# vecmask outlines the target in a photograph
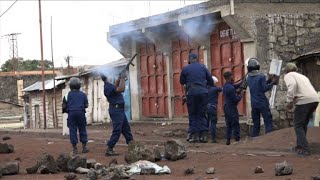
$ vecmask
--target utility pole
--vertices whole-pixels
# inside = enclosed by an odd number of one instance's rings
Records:
[[[65,60],[67,64],[67,71],[69,75],[70,73],[70,61],[72,57],[73,56],[69,56],[69,55],[65,57]]]
[[[43,51],[43,46],[42,29],[42,24],[41,7],[41,0],[39,0],[39,16],[40,32],[40,42],[41,58],[42,74],[42,84],[43,100],[43,115],[44,125],[44,129],[46,129],[46,124],[47,126],[46,119],[46,97],[45,86],[44,69]]]
[[[13,68],[12,71],[17,71],[18,67],[18,59],[19,61],[18,51],[17,36],[21,34],[22,33],[13,33],[5,35],[4,36],[8,37],[10,52],[11,52],[10,55],[11,53],[10,59],[11,59],[13,64],[12,65]]]
[[[57,114],[57,106],[56,95],[55,74],[55,69],[53,55],[53,45],[52,30],[52,15],[51,17],[50,29],[51,35],[51,54],[53,69],[53,75],[54,75],[53,79],[53,83],[54,97],[54,105],[53,120],[53,124],[56,129],[58,127]]]

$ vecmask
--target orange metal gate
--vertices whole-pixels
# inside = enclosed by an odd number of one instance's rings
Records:
[[[211,73],[219,79],[218,86],[222,86],[225,82],[223,77],[223,73],[227,71],[233,71],[235,81],[240,79],[245,75],[244,68],[243,46],[239,38],[235,32],[230,27],[230,26],[225,23],[220,23],[212,34],[210,38],[211,44]],[[239,102],[238,109],[240,115],[246,115],[246,97],[242,97],[244,98]],[[221,92],[219,98],[218,104],[219,102],[218,109],[218,114],[220,115],[224,114],[223,111],[223,96]]]
[[[161,52],[157,52],[155,45],[147,42],[139,45],[140,65],[141,90],[142,94],[142,115],[147,118],[153,117],[157,117],[159,118],[164,117],[168,117],[168,87],[167,67],[166,60]]]
[[[181,32],[180,34],[180,38],[172,41],[172,67],[173,79],[174,109],[174,116],[177,117],[183,117],[188,115],[186,104],[182,106],[182,97],[184,94],[183,86],[180,83],[180,75],[183,67],[187,65],[188,63],[188,56],[190,52],[194,52],[194,53],[198,54],[200,63],[203,63],[203,51],[199,46],[192,44],[191,40],[185,33]]]

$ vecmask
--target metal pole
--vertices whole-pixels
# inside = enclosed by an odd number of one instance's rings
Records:
[[[42,29],[42,25],[41,8],[41,0],[39,0],[39,16],[40,32],[40,41],[41,57],[42,74],[42,84],[43,100],[43,115],[44,125],[44,129],[46,129],[46,100],[45,95],[46,97],[45,88],[45,83],[44,72],[44,68],[43,51],[43,46]]]
[[[54,100],[54,106],[53,121],[54,127],[56,128],[58,127],[57,123],[58,125],[57,118],[57,109],[56,94],[55,79],[55,69],[53,55],[53,45],[52,30],[52,15],[51,17],[51,27],[50,25],[51,33],[51,54],[53,69],[53,73],[54,77],[53,80]]]

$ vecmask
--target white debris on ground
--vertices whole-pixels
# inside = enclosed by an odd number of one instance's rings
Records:
[[[125,172],[129,173],[131,175],[140,174],[141,170],[141,169],[145,169],[154,168],[155,170],[155,174],[171,174],[171,171],[168,166],[164,166],[162,167],[156,164],[149,161],[143,160],[141,160],[131,164],[128,166],[126,167],[131,168]]]

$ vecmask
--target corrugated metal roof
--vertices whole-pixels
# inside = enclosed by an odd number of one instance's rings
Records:
[[[43,90],[42,86],[42,82],[40,81],[36,82],[35,84],[31,85],[28,87],[22,90],[22,91],[27,92],[34,91],[38,91]],[[45,83],[45,88],[46,90],[53,89],[54,87],[54,83],[52,79],[50,80],[46,80]],[[64,83],[66,81],[64,80],[55,80],[55,86],[57,87],[59,85]]]
[[[115,67],[124,66],[129,62],[128,59],[122,58],[124,59],[122,59],[115,61],[99,66],[89,69],[86,71],[79,73],[80,77],[82,75],[84,75],[97,71],[105,70],[110,69]]]
[[[301,55],[300,55],[293,57],[291,61],[296,61],[301,60],[307,58],[311,56],[319,56],[320,54],[320,48],[317,48],[313,50],[308,52]]]

